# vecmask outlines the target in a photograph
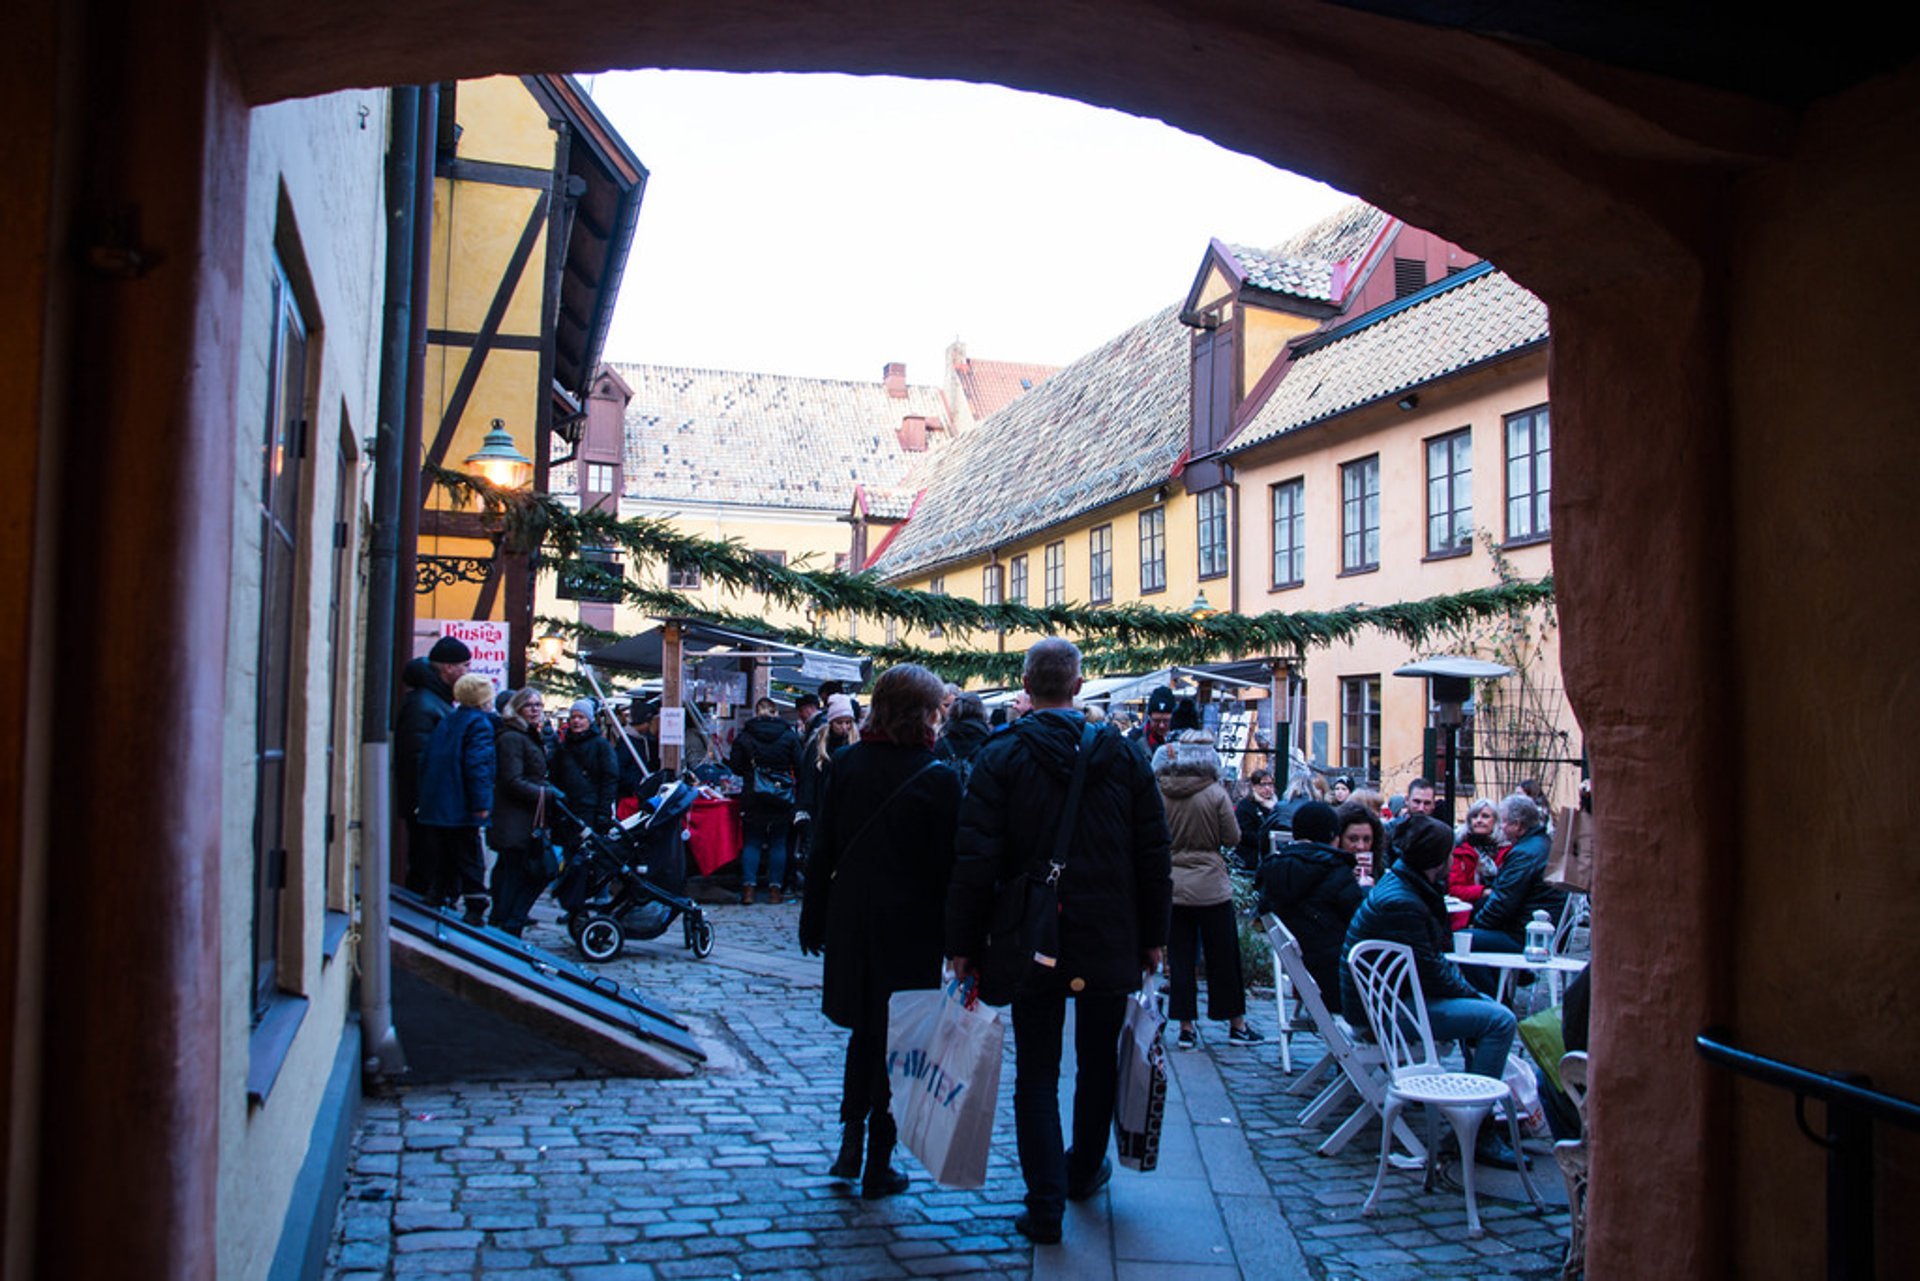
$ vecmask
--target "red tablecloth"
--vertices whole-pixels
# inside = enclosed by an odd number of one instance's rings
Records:
[[[694,801],[688,817],[689,839],[688,846],[693,861],[700,874],[707,875],[739,857],[742,841],[738,804],[734,799],[702,797]]]

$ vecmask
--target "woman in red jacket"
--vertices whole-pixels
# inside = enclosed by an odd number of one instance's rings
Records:
[[[1465,834],[1452,852],[1447,885],[1447,894],[1470,904],[1466,912],[1452,912],[1452,929],[1463,929],[1495,875],[1505,851],[1500,845],[1497,833],[1499,826],[1497,807],[1493,801],[1484,798],[1474,801],[1468,809]]]

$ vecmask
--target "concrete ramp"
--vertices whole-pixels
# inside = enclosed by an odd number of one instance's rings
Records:
[[[706,1059],[688,1026],[632,988],[500,931],[467,925],[454,914],[438,911],[402,888],[391,894],[393,960],[397,968],[476,1009],[467,1038],[442,1039],[435,1052],[443,1062],[451,1055],[471,1059],[471,1076],[479,1080],[494,1075],[499,1061],[539,1061],[540,1054],[527,1055],[525,1045],[504,1045],[506,1029],[517,1028],[553,1048],[552,1062],[589,1064],[607,1074],[652,1077],[686,1077]],[[395,1011],[403,1043],[409,1033]]]

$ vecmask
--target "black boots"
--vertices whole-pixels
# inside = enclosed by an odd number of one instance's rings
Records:
[[[909,1180],[905,1173],[890,1166],[890,1160],[897,1138],[897,1127],[890,1113],[874,1117],[870,1125],[865,1170],[862,1180],[862,1197],[869,1200],[880,1199],[901,1192],[908,1186]]]
[[[829,1167],[828,1174],[833,1178],[851,1181],[859,1176],[862,1164],[862,1154],[866,1139],[864,1122],[856,1120],[843,1124],[841,1144],[837,1160]]]

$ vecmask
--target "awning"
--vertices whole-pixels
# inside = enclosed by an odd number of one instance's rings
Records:
[[[828,680],[853,688],[864,686],[872,677],[872,660],[777,641],[766,637],[687,620],[663,619],[661,623],[675,622],[681,629],[684,660],[689,663],[705,659],[737,658],[769,662],[774,679],[813,691]],[[663,627],[656,626],[579,657],[582,662],[600,669],[658,674],[663,670]]]

